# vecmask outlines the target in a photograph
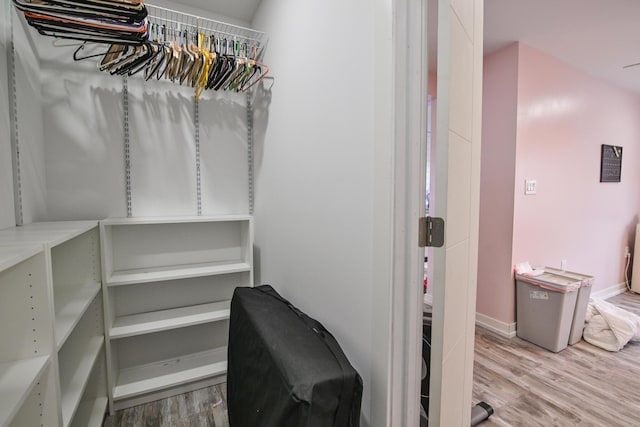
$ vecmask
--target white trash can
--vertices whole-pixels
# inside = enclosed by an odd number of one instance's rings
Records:
[[[516,274],[517,318],[517,336],[553,352],[558,352],[567,347],[573,321],[578,293],[581,286],[581,280],[546,272],[535,277]]]

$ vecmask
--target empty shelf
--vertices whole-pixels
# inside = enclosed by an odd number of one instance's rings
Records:
[[[99,283],[93,283],[66,293],[58,293],[54,295],[56,311],[55,322],[55,333],[57,349],[60,349],[98,293],[101,287]]]
[[[43,222],[37,222],[24,225],[19,228],[25,231],[32,231],[39,230],[47,232],[48,231],[61,231],[71,233],[80,234],[93,228],[98,226],[98,220],[90,220],[88,221],[65,221]]]
[[[230,301],[223,301],[219,302],[191,306],[132,315],[116,318],[110,332],[110,338],[115,339],[156,332],[223,320],[228,319],[230,315]]]
[[[94,400],[85,401],[81,403],[78,409],[71,425],[73,426],[92,427],[101,427],[106,411],[108,401],[108,397],[99,397]]]
[[[104,341],[104,337],[101,336],[92,338],[83,354],[83,357],[78,364],[76,369],[69,381],[60,381],[67,385],[62,387],[62,396],[61,400],[62,404],[63,425],[67,427],[77,410],[88,381],[92,370],[103,346]]]
[[[7,247],[0,246],[0,272],[8,269],[43,251],[43,247],[40,245],[31,244],[33,245],[27,245],[5,246]],[[1,238],[0,243],[2,243]]]
[[[211,377],[225,374],[227,367],[227,347],[188,355],[178,358],[141,366],[123,369],[119,372],[117,383],[113,395],[115,400],[129,398],[167,388],[181,385]]]
[[[57,223],[38,223],[17,227],[0,230],[0,241],[7,243],[37,243],[46,244],[50,247],[54,247],[66,242],[98,226],[97,221],[79,221],[81,222]]]
[[[126,225],[173,224],[192,223],[227,222],[250,221],[253,217],[249,215],[223,215],[219,216],[204,216],[154,217],[117,218],[109,218],[101,221],[103,226]]]
[[[130,270],[124,270],[114,271],[107,279],[107,286],[113,286],[153,282],[207,276],[236,273],[250,271],[251,267],[249,263],[243,262],[237,262],[233,263],[225,262],[210,263],[181,265],[157,268],[145,268]]]
[[[13,418],[22,406],[33,387],[38,381],[49,361],[49,356],[42,356],[6,363],[0,363],[0,426],[5,426],[10,424]]]

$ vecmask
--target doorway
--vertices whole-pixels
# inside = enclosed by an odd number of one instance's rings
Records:
[[[433,318],[431,348],[429,425],[469,425],[473,371],[478,230],[482,74],[483,4],[472,0],[452,1],[429,1],[427,10],[413,11],[413,16],[423,17],[417,25],[411,18],[407,27],[409,40],[426,38],[427,42],[413,47],[423,50],[423,58],[419,63],[407,61],[408,67],[413,71],[420,68],[423,91],[408,92],[406,102],[423,112],[421,118],[408,113],[411,136],[417,125],[423,158],[420,170],[420,204],[416,211],[424,212],[426,208],[427,109],[428,65],[427,57],[430,29],[429,24],[437,16],[437,45],[435,129],[430,164],[432,178],[429,205],[429,215],[445,219],[445,243],[443,247],[429,250],[429,268],[432,272]],[[414,325],[422,322],[422,298],[418,298],[412,289],[408,289],[407,294],[415,296],[419,303],[408,303],[407,307],[413,309],[406,333],[415,333],[415,341],[421,341]],[[407,374],[410,382],[419,377],[418,353],[410,350],[408,355]],[[413,266],[415,277],[424,277],[424,252],[420,252]],[[415,415],[415,409],[408,408],[410,414]],[[414,205],[407,201],[409,209]]]

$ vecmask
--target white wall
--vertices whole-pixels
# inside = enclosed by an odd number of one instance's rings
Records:
[[[49,220],[99,219],[111,216],[127,216],[125,176],[123,106],[123,78],[97,71],[95,59],[76,62],[71,58],[75,47],[52,47],[52,39],[35,35],[40,65],[44,146],[44,159],[46,175],[46,206]],[[194,89],[163,81],[145,81],[140,77],[135,76],[128,79],[132,216],[197,215],[197,193],[194,109]],[[207,91],[200,99],[201,182],[202,214],[207,215],[249,213],[246,97],[242,94]]]
[[[264,0],[255,15],[254,26],[269,33],[270,39],[265,61],[270,65],[275,79],[271,92],[259,93],[256,102],[257,127],[266,129],[264,135],[256,134],[256,247],[259,263],[259,282],[270,284],[301,309],[324,324],[335,336],[350,360],[364,379],[363,424],[384,425],[385,419],[372,419],[370,401],[372,393],[385,394],[384,386],[372,392],[372,384],[384,384],[385,371],[371,371],[373,340],[388,340],[384,331],[374,331],[373,293],[374,143],[374,8],[365,0],[310,2],[287,0]]]
[[[4,2],[0,9],[0,58],[5,58],[0,66],[0,202],[0,228],[14,226],[18,220],[27,223],[46,219],[46,193],[43,138],[41,98],[40,71],[37,57],[33,51],[30,38],[18,15],[9,2]],[[9,84],[13,85],[9,58],[11,37],[13,37],[15,49],[15,87],[18,122],[17,130],[19,149],[21,217],[15,218],[13,170],[11,140],[12,124],[10,120],[10,106],[12,102],[10,95]],[[13,17],[13,26],[11,26],[11,13]]]
[[[16,10],[12,8],[14,15],[13,29],[15,52],[17,112],[18,122],[18,136],[20,156],[20,180],[22,207],[22,220],[24,224],[47,219],[45,166],[42,109],[42,96],[40,80],[41,71],[38,58],[32,47],[32,38],[34,33],[27,27],[22,16],[18,16]]]
[[[10,41],[10,26],[9,22],[10,2],[2,2],[0,5],[0,229],[15,225],[12,165],[10,131],[10,120],[7,60],[7,51]]]
[[[118,78],[106,78],[94,69],[88,70],[71,62],[58,62],[42,61],[43,114],[45,143],[48,220],[74,220],[126,215],[124,177],[122,109],[122,81]],[[70,58],[68,50],[63,50],[65,61]]]

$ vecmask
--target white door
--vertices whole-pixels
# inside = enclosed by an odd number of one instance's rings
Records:
[[[435,192],[437,199],[434,216],[445,218],[445,247],[433,251],[434,284],[433,291],[433,319],[431,373],[430,425],[455,426],[468,426],[471,406],[475,319],[480,178],[482,79],[483,2],[475,0],[440,0],[438,9],[437,120],[435,144],[436,185]]]
[[[429,422],[433,426],[469,426],[470,418],[473,371],[479,202],[482,76],[483,1],[475,0],[438,0],[437,110],[436,114],[435,157],[430,163],[436,168],[435,191],[437,201],[429,215],[445,219],[445,242],[443,247],[431,251],[429,268],[433,268],[433,314]],[[395,235],[396,244],[403,250],[396,250],[393,315],[393,348],[404,348],[404,355],[393,353],[391,425],[417,425],[419,414],[419,394],[421,362],[422,299],[423,251],[411,237],[412,232],[417,232],[417,221],[425,206],[427,65],[426,56],[427,13],[426,3],[398,0],[397,5],[395,46],[399,50],[397,75],[402,77],[396,87],[396,165],[403,163],[405,176],[396,175],[395,193],[405,197],[395,207],[399,210],[395,224],[408,232],[403,242]]]

